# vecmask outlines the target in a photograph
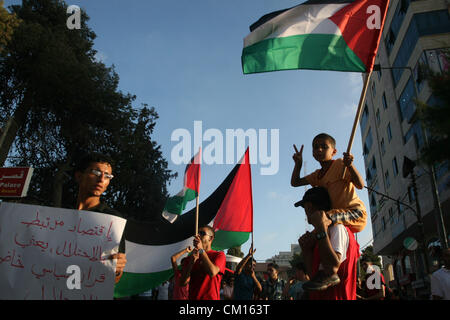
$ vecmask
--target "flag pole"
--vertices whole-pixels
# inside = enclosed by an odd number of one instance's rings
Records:
[[[196,199],[196,211],[195,228],[195,235],[199,234],[198,233],[199,216],[199,194],[197,194]]]
[[[356,130],[361,114],[363,108],[362,107],[364,103],[368,87],[369,82],[372,74],[372,68],[369,73],[366,73],[366,75],[361,94],[358,107],[353,125],[352,131],[350,137],[346,153],[350,153],[354,139],[356,132]],[[342,176],[343,179],[345,176],[347,167],[346,169],[345,165]]]
[[[199,170],[199,174],[197,183],[198,183],[197,187],[196,204],[196,210],[195,227],[195,235],[198,235],[199,216],[199,200],[200,182],[200,168]],[[198,154],[200,158],[198,159],[199,164],[201,163],[202,155],[201,150],[202,152],[202,148],[200,146],[199,149]],[[195,156],[194,158],[194,164],[195,162]]]

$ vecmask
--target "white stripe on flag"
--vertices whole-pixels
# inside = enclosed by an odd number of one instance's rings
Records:
[[[298,6],[279,15],[260,26],[247,36],[244,40],[244,48],[266,39],[306,34],[332,34],[341,35],[341,31],[329,18],[339,10],[349,4],[345,3],[343,4],[304,5]]]
[[[172,255],[193,244],[193,236],[187,239],[173,244],[156,246],[148,245],[143,245],[127,241],[126,242],[126,247],[127,263],[124,271],[132,273],[148,273],[164,271],[172,268],[171,262],[170,260]]]
[[[171,223],[175,222],[176,220],[179,216],[178,214],[173,214],[165,210],[164,210],[162,214],[162,217],[169,221]]]

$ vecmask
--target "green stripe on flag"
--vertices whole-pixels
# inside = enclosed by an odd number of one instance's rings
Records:
[[[348,46],[342,36],[331,34],[304,34],[285,37],[267,39],[244,48],[242,55],[242,65],[244,74],[282,70],[303,69],[326,70],[344,71],[365,72],[366,68],[364,64],[360,59]]]
[[[217,230],[215,232],[215,236],[212,245],[212,249],[215,250],[220,251],[234,247],[239,246],[246,242],[249,238],[251,232],[235,232],[231,231]]]
[[[155,288],[165,281],[167,281],[173,274],[173,269],[168,270],[159,272],[151,273],[132,273],[124,272],[122,277],[120,281],[115,285],[114,290],[114,298],[118,298],[127,297],[138,294],[142,293],[151,289]]]
[[[191,201],[191,200],[195,199],[196,195],[195,191],[191,189],[186,189],[184,195],[185,196],[178,196],[178,195],[171,197],[168,198],[165,205],[164,210],[174,214],[176,214],[180,215],[186,207],[187,202]]]

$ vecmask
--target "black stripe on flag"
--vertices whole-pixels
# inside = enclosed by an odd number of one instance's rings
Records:
[[[195,222],[196,208],[193,209],[178,217],[174,223],[169,222],[161,216],[158,220],[150,222],[144,222],[128,220],[124,232],[125,239],[132,242],[145,245],[166,245],[179,242],[193,236],[195,232]],[[218,188],[205,200],[199,206],[199,227],[206,225],[214,219],[241,164],[237,164]]]
[[[249,27],[250,31],[251,32],[252,32],[257,28],[262,25],[266,23],[277,16],[300,5],[324,4],[332,4],[351,3],[355,1],[355,0],[310,0],[295,6],[286,9],[280,10],[270,13],[267,14],[263,16]]]

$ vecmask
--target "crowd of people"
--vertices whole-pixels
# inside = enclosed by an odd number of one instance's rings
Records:
[[[312,141],[313,157],[320,163],[320,169],[304,177],[300,177],[302,162],[303,144],[299,152],[295,145],[293,159],[295,163],[291,178],[291,187],[311,185],[301,200],[293,205],[303,208],[308,221],[315,229],[311,232],[307,232],[298,239],[302,252],[303,263],[295,266],[295,275],[288,282],[278,277],[279,269],[278,264],[270,263],[267,267],[267,279],[263,281],[255,275],[254,247],[241,261],[232,275],[226,275],[226,260],[224,252],[211,250],[215,235],[214,229],[207,225],[199,228],[191,246],[173,254],[171,261],[174,273],[174,277],[157,288],[140,296],[154,299],[199,300],[280,300],[284,299],[335,300],[363,300],[395,299],[395,293],[387,288],[381,273],[371,267],[372,261],[361,261],[366,274],[366,279],[357,279],[357,264],[360,257],[359,247],[354,234],[363,230],[367,221],[367,214],[364,204],[357,196],[355,188],[363,189],[364,181],[353,164],[353,156],[345,152],[343,158],[333,159],[337,152],[335,138],[323,133],[316,136]],[[79,186],[77,209],[96,211],[121,216],[118,212],[110,208],[100,201],[100,196],[107,188],[113,176],[111,162],[101,157],[87,157],[75,171],[75,177]],[[432,296],[449,299],[448,287],[450,287],[449,266],[445,267],[437,276],[441,280],[433,282],[446,287]],[[126,256],[122,240],[119,253],[110,258],[117,259],[116,282],[120,281],[126,262]],[[185,255],[179,266],[176,262]]]

